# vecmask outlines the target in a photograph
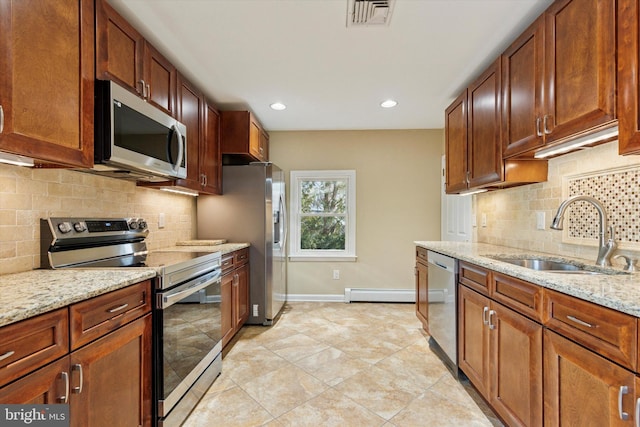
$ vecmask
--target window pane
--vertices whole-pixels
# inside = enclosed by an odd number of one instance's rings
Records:
[[[301,213],[345,213],[347,200],[347,186],[345,180],[306,180],[301,182]]]
[[[306,250],[345,250],[345,222],[344,218],[338,217],[316,216],[306,216],[301,219],[301,249]]]

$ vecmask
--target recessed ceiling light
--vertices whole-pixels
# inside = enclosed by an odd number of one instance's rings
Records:
[[[398,104],[397,101],[390,99],[383,101],[380,105],[381,107],[386,108],[390,108],[394,107]]]
[[[269,106],[274,110],[279,110],[277,111],[283,110],[287,108],[285,104],[278,102],[274,103],[273,103]]]

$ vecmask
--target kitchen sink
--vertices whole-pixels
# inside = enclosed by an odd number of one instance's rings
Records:
[[[564,274],[576,274],[599,275],[611,275],[628,274],[628,273],[611,269],[603,268],[593,265],[581,264],[583,263],[556,260],[542,257],[513,257],[487,256],[498,261],[504,262],[538,271],[543,271]]]

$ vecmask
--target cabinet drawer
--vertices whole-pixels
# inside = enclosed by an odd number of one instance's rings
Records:
[[[224,255],[221,260],[221,264],[222,274],[224,274],[234,269],[234,256],[233,252],[228,254]]]
[[[544,324],[549,328],[577,342],[609,359],[635,371],[637,367],[637,325],[635,317],[585,301],[553,291],[544,289]]]
[[[236,268],[247,263],[249,260],[249,248],[245,248],[234,252],[234,268]]]
[[[150,281],[145,281],[134,285],[99,296],[70,306],[71,334],[71,350],[76,349],[125,324],[151,311],[151,291]]]
[[[534,284],[509,276],[494,272],[493,275],[493,288],[492,296],[495,300],[504,304],[510,308],[538,322],[542,322],[542,288]]]
[[[477,291],[485,295],[489,296],[490,275],[490,271],[478,266],[461,261],[459,264],[459,282],[464,284]]]
[[[428,262],[428,258],[427,249],[420,247],[416,247],[416,261],[425,264],[429,263]]]
[[[68,333],[69,321],[67,308],[64,308],[0,328],[0,386],[26,374],[68,353],[69,349],[69,338]]]

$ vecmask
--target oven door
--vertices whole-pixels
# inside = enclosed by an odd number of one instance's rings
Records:
[[[193,280],[156,294],[155,339],[154,353],[156,366],[155,370],[156,392],[158,407],[157,414],[159,418],[165,418],[201,375],[221,352],[221,295],[220,291],[221,277],[220,268]]]

